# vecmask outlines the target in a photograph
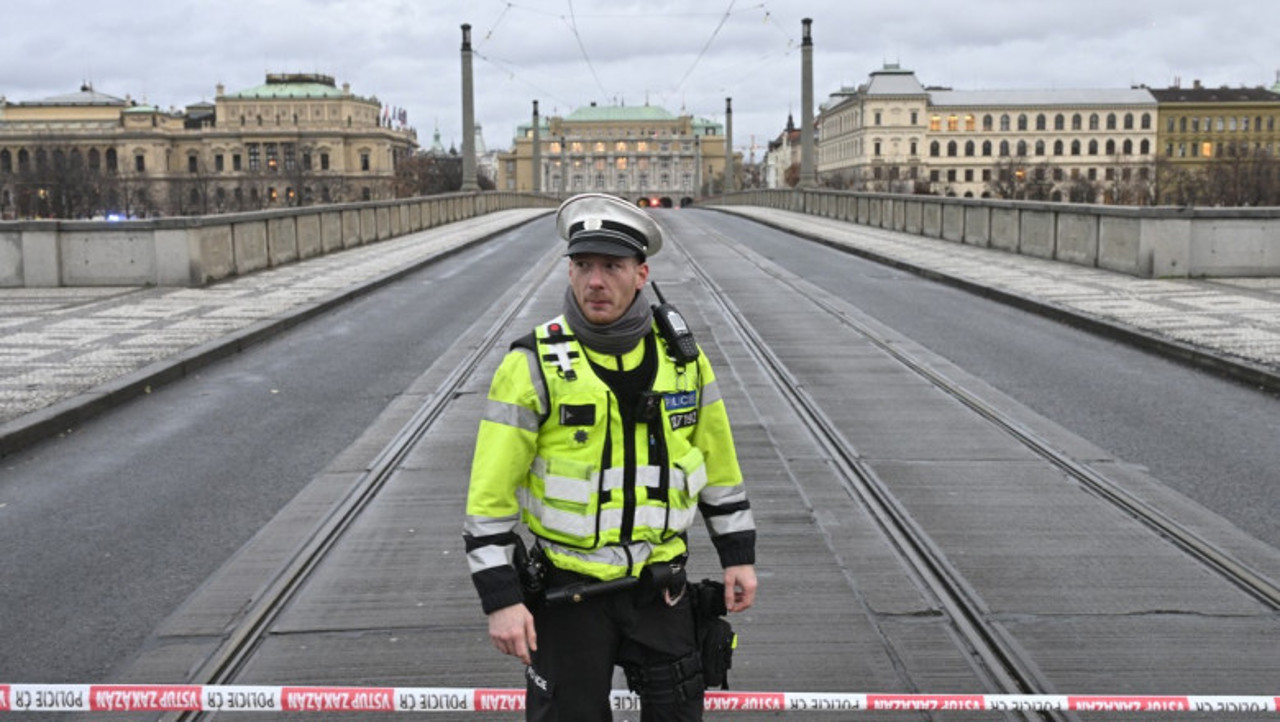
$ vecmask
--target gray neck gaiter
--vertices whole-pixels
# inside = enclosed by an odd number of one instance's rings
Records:
[[[642,291],[637,293],[631,305],[623,315],[610,324],[600,325],[589,322],[583,314],[573,294],[572,287],[567,287],[564,301],[564,314],[570,328],[583,345],[597,352],[615,355],[623,354],[631,350],[650,330],[652,323],[652,312],[650,304]]]

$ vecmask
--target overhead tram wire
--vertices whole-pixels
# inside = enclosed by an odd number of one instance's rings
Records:
[[[695,69],[710,47],[729,18],[732,13],[736,0],[730,0],[729,5],[721,17],[719,22],[688,70],[676,85],[674,90],[678,92]]]
[[[606,98],[610,94],[605,88],[598,75],[579,32],[578,31],[576,18],[574,14],[573,4],[572,0],[567,0],[569,11],[569,26],[573,34],[587,66],[596,82],[597,86]]]

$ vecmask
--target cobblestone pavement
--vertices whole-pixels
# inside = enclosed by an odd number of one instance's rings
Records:
[[[753,207],[722,207],[721,209],[915,269],[922,269],[963,283],[1021,299],[1077,317],[1099,321],[1156,339],[1179,344],[1226,360],[1247,365],[1280,377],[1280,278],[1182,279],[1144,279],[1109,271],[869,227],[793,212]]]
[[[519,210],[501,212],[223,281],[204,288],[153,287],[0,289],[0,438],[22,417],[74,398],[101,385],[206,348],[211,350],[239,334],[271,326],[426,261],[544,214],[546,210]]]

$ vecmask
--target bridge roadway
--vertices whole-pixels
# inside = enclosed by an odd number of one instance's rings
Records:
[[[759,270],[724,244],[687,241],[679,244],[700,262],[792,370],[986,603],[992,620],[1037,662],[1040,674],[1059,692],[1270,694],[1280,669],[1275,612],[1222,583],[1159,537],[1071,482],[849,329],[812,315],[785,312],[804,303],[791,288],[759,295]],[[722,376],[760,525],[762,594],[758,607],[735,620],[743,640],[732,675],[735,688],[760,690],[976,692],[984,689],[969,660],[956,649],[936,602],[906,570],[877,525],[836,480],[828,455],[798,430],[801,425],[693,277],[671,254],[655,258],[654,275],[686,312]],[[308,580],[238,677],[240,683],[511,687],[520,670],[490,649],[461,556],[458,529],[471,438],[484,394],[483,371],[457,397]],[[8,432],[40,427],[24,420],[70,413],[80,399],[104,404],[103,386],[159,383],[171,361],[190,365],[222,346],[218,334],[127,373],[124,381],[93,377],[75,389],[75,322],[96,317],[146,319],[94,334],[102,352],[163,333],[184,320],[218,318],[216,304],[257,294],[279,302],[270,321],[227,312],[233,349],[282,320],[393,271],[391,267],[349,278],[374,251],[362,256],[312,261],[300,273],[324,290],[301,292],[297,277],[270,271],[203,290],[0,292],[7,305],[25,299],[24,313],[6,313],[5,359],[24,359],[36,370],[40,352],[65,354],[56,381],[72,391],[63,399],[7,421]],[[138,658],[112,675],[119,681],[182,682],[329,509],[434,391],[485,330],[478,323],[164,625]],[[1147,282],[1051,264],[903,236],[893,245],[936,274],[992,272],[986,282],[1058,306],[1069,296],[1083,315],[1166,308],[1147,333],[1162,334],[1193,305],[1212,320],[1197,352],[1275,374],[1277,302],[1272,283]],[[1226,547],[1272,579],[1280,579],[1280,553],[1023,407],[849,307],[841,311],[892,340],[894,345],[1014,415],[1077,460],[1104,471],[1141,498]],[[850,233],[821,221],[772,212],[767,220],[811,234],[863,237],[884,247],[886,234]],[[519,328],[556,312],[562,283],[544,286],[514,324]],[[494,231],[477,224],[432,235],[431,243],[463,244]],[[695,533],[696,575],[712,575],[708,544]],[[187,311],[162,312],[165,302],[187,303]],[[528,218],[512,212],[495,223],[520,223]],[[1038,285],[1016,281],[1048,273]],[[663,223],[684,224],[673,210]]]

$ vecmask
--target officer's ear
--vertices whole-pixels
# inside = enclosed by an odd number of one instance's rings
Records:
[[[649,266],[646,260],[637,259],[637,276],[636,289],[637,291],[643,287],[649,274]]]

